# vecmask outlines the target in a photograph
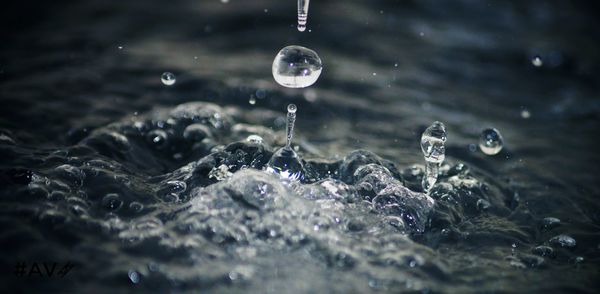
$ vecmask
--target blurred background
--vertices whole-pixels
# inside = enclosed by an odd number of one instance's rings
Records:
[[[581,291],[594,290],[600,247],[598,236],[600,226],[598,130],[600,126],[600,49],[599,5],[592,1],[477,1],[473,0],[353,1],[313,0],[310,5],[307,30],[301,34],[296,28],[296,3],[290,0],[88,1],[20,1],[3,4],[0,19],[3,35],[0,45],[0,133],[35,156],[35,150],[59,150],[78,143],[98,128],[161,108],[172,108],[185,102],[206,101],[241,112],[245,123],[283,131],[281,120],[273,120],[273,113],[283,113],[288,103],[298,104],[296,138],[310,158],[341,159],[354,149],[367,149],[403,167],[424,163],[418,142],[423,130],[436,119],[445,123],[448,131],[447,160],[451,163],[463,162],[492,177],[513,194],[517,191],[528,217],[511,219],[524,227],[529,221],[549,216],[560,218],[565,224],[562,228],[579,242],[575,256],[585,256],[586,264],[575,273],[570,262],[553,265],[547,271],[531,274],[543,281],[565,274],[556,289]],[[285,89],[274,82],[270,69],[276,53],[287,45],[301,45],[317,51],[325,68],[316,84],[306,89]],[[484,127],[496,127],[505,139],[504,151],[496,156],[486,156],[477,149],[480,132]],[[174,72],[177,82],[169,88],[160,82],[162,72]],[[167,173],[184,164],[169,159],[170,163],[158,167],[155,174]],[[540,233],[531,228],[529,245],[542,242]],[[466,288],[449,288],[475,291],[478,282],[462,280]],[[3,168],[25,167],[11,161],[5,153]],[[504,292],[519,291],[505,286],[485,290]]]

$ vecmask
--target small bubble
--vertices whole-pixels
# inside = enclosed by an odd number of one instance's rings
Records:
[[[123,202],[118,194],[114,193],[108,193],[102,200],[102,204],[104,208],[111,211],[115,211],[122,207]]]
[[[499,153],[503,148],[503,144],[504,144],[502,136],[498,130],[494,128],[489,128],[482,131],[479,142],[479,147],[484,154],[489,155],[495,155]]]
[[[141,212],[142,211],[144,207],[142,203],[135,201],[134,201],[129,204],[129,209],[134,212],[137,213]]]
[[[176,80],[176,78],[174,74],[170,72],[164,72],[161,76],[161,80],[164,85],[171,86],[175,84]]]
[[[531,114],[530,113],[527,109],[523,109],[520,114],[523,119],[527,119],[530,118]]]
[[[285,87],[294,88],[304,88],[310,86],[316,82],[322,71],[322,64],[321,60],[315,51],[301,46],[292,45],[281,49],[275,58],[272,67],[272,73],[276,82]]]
[[[263,142],[263,138],[257,135],[256,135],[252,134],[254,135],[250,135],[246,138],[246,142],[247,141],[251,143],[258,144],[262,144]]]

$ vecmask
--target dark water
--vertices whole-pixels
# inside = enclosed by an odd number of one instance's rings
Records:
[[[597,293],[599,284],[600,228],[598,130],[600,120],[599,75],[600,66],[598,6],[579,1],[312,1],[306,33],[295,30],[295,1],[198,1],[101,1],[14,3],[3,8],[2,22],[5,33],[0,48],[0,261],[2,288],[16,292],[64,292],[91,293],[124,292],[346,293],[385,292],[488,293],[574,292]],[[272,80],[271,63],[278,50],[294,43],[317,51],[324,63],[324,71],[316,85],[304,90],[283,89]],[[261,170],[276,149],[285,143],[285,108],[290,102],[298,105],[295,143],[305,169],[304,182],[287,182]],[[427,197],[420,188],[424,160],[418,143],[422,131],[436,119],[445,123],[448,131],[447,154],[438,183]],[[486,156],[475,148],[481,129],[491,126],[501,131],[506,144],[500,155]],[[75,265],[66,275],[48,277],[42,262]],[[174,72],[178,82],[169,88],[159,80],[164,71]],[[14,275],[17,263],[27,264],[24,276]],[[263,144],[245,141],[252,134],[262,136]],[[536,68],[530,60],[539,55],[544,65]],[[41,274],[32,270],[35,263],[41,267]]]

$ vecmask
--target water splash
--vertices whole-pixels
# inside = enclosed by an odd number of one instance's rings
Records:
[[[266,170],[273,173],[279,174],[281,178],[293,180],[302,180],[304,177],[303,165],[297,154],[291,147],[291,141],[292,143],[297,108],[295,104],[289,104],[287,108],[286,135],[286,145],[275,152],[266,166]]]
[[[479,147],[484,154],[489,155],[495,155],[499,153],[503,149],[504,141],[502,136],[498,130],[494,128],[489,128],[482,131],[479,141]]]
[[[428,192],[435,183],[436,183],[439,171],[439,168],[445,158],[445,143],[447,136],[445,126],[442,122],[436,121],[423,132],[421,139],[421,147],[426,163],[426,170],[422,182],[423,191]]]
[[[308,18],[309,0],[298,0],[298,25],[297,27],[298,31],[303,32],[306,30],[307,18]]]

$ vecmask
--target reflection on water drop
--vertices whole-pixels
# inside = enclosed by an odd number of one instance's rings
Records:
[[[304,176],[303,170],[303,166],[298,156],[295,151],[290,148],[283,147],[276,151],[271,158],[267,165],[266,170],[269,172],[277,174],[283,179],[296,180],[302,180]]]
[[[176,78],[174,74],[170,72],[164,72],[161,76],[161,80],[164,85],[171,86],[176,83]]]
[[[291,88],[304,88],[310,86],[316,82],[320,75],[322,70],[322,64],[321,60],[315,51],[301,46],[292,45],[281,49],[275,58],[272,67],[272,73],[276,82],[283,86]]]
[[[297,18],[298,23],[297,30],[301,32],[305,31],[307,22],[309,5],[309,0],[298,0],[298,20]]]
[[[249,100],[249,104],[254,105],[256,104],[256,98],[253,96],[251,96]]]
[[[493,128],[489,128],[482,131],[479,142],[479,147],[484,154],[489,155],[496,155],[502,150],[503,146],[503,139],[500,133],[497,129]]]
[[[146,137],[149,143],[150,143],[157,148],[161,148],[166,146],[167,140],[167,133],[164,131],[159,129],[155,129],[157,130],[150,131],[147,135]]]

